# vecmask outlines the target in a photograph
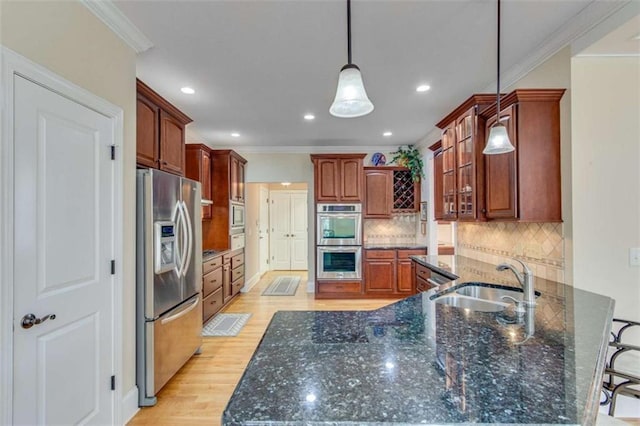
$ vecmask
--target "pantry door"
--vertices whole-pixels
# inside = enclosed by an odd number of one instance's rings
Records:
[[[270,191],[270,216],[271,246],[270,255],[272,270],[306,270],[308,266],[308,232],[307,209],[307,191]]]
[[[112,267],[117,240],[115,236],[115,168],[111,153],[114,142],[115,126],[111,118],[19,75],[13,75],[14,95],[14,204],[13,356],[12,423],[21,425],[52,424],[90,424],[103,425],[115,423],[115,401],[112,378],[114,374],[114,294],[115,282]]]

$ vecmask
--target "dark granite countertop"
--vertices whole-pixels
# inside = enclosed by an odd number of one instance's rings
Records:
[[[436,303],[429,298],[437,292],[450,290],[468,280],[510,283],[513,274],[495,271],[495,266],[458,256],[434,256],[419,260],[459,276],[459,280],[372,311],[283,311],[276,313],[223,414],[223,424],[385,424],[390,423],[421,424],[594,424],[596,415],[606,346],[613,310],[613,299],[537,278],[535,289],[541,292],[535,311],[535,334],[527,339],[523,324],[509,324],[509,312],[475,312]]]
[[[405,243],[364,243],[363,246],[364,249],[427,249],[427,244]]]

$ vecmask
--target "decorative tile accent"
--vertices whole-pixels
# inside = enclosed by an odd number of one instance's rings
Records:
[[[418,218],[418,214],[396,214],[390,219],[368,219],[364,220],[364,243],[373,244],[394,244],[398,243],[415,244],[417,231]]]
[[[525,262],[529,265],[536,276],[559,282],[564,282],[564,270],[565,264],[563,227],[561,223],[521,223],[511,222],[467,223],[459,222],[457,232],[458,254],[478,260],[490,263],[497,264],[505,261],[505,258],[518,258]]]

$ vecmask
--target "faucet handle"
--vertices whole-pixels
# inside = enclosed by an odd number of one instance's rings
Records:
[[[526,311],[525,307],[526,303],[522,300],[517,299],[511,296],[505,295],[501,297],[501,299],[507,301],[512,301],[515,305],[515,312],[519,315],[517,316],[522,316]]]

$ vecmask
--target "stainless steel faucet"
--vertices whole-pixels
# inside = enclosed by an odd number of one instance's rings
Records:
[[[533,273],[525,263],[517,259],[512,259],[514,260],[522,265],[523,271],[521,274],[514,265],[507,263],[500,264],[495,268],[499,271],[503,271],[508,269],[512,271],[516,277],[523,290],[524,296],[523,303],[524,301],[525,306],[531,307],[535,307],[536,303],[535,299],[535,295]]]

